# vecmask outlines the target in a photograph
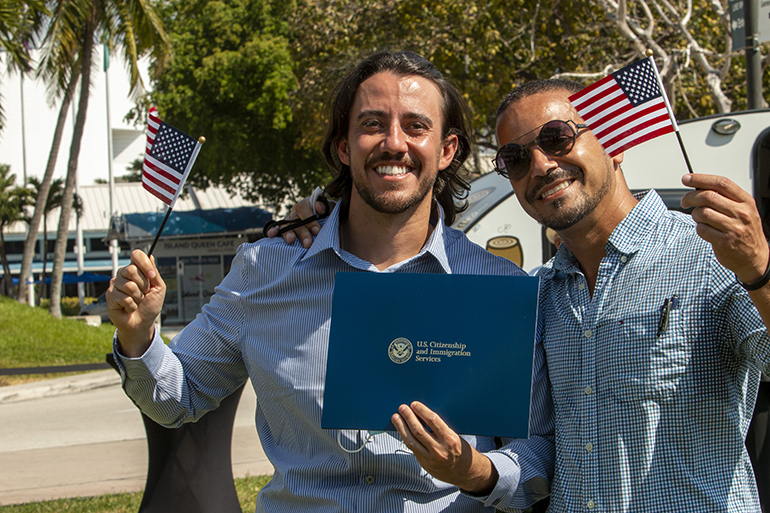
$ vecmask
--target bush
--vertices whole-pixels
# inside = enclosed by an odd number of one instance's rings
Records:
[[[80,312],[80,305],[78,297],[64,297],[61,301],[61,305],[62,315],[67,316],[77,316]],[[47,311],[50,309],[50,299],[41,299],[39,307]],[[84,306],[94,302],[97,298],[89,297],[84,299]]]

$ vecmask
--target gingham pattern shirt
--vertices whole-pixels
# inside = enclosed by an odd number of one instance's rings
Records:
[[[552,387],[556,421],[556,474],[552,486],[551,511],[560,512],[756,512],[760,509],[754,478],[744,441],[754,406],[761,370],[768,370],[770,346],[765,328],[747,293],[737,283],[734,275],[718,263],[710,246],[696,234],[694,221],[685,214],[668,211],[657,193],[651,190],[611,234],[592,295],[573,255],[563,246],[541,272],[541,308],[545,322],[542,335]],[[665,331],[657,336],[663,301],[677,295]]]
[[[523,506],[546,493],[553,470],[553,439],[536,435],[553,431],[550,408],[533,422],[529,440],[514,440],[505,448],[490,455],[502,477],[489,497],[470,497],[425,473],[394,431],[377,435],[359,452],[349,455],[338,446],[337,430],[321,430],[320,422],[335,272],[379,272],[376,267],[340,248],[338,209],[334,210],[309,251],[297,243],[288,246],[280,237],[240,246],[230,271],[201,313],[166,347],[157,336],[142,359],[125,359],[116,354],[123,371],[125,390],[149,417],[164,425],[175,426],[196,419],[218,405],[219,401],[250,378],[257,395],[256,426],[264,451],[275,468],[273,479],[258,494],[256,512],[454,512],[493,511],[492,506],[504,507]],[[384,272],[410,272],[511,275],[524,273],[509,261],[491,255],[439,220],[431,237],[419,255],[391,267]],[[368,432],[343,430],[340,443],[349,450],[360,448]],[[446,322],[453,322],[452,313],[466,298],[459,289],[455,298],[436,297],[446,308]],[[495,448],[494,439],[469,436],[465,440],[483,452]],[[540,398],[550,396],[545,373],[537,374],[535,388]],[[405,297],[403,308],[422,308]]]

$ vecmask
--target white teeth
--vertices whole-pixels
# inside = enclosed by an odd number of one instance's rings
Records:
[[[408,172],[408,168],[401,166],[384,166],[375,168],[375,171],[379,174],[394,176],[403,175]]]
[[[565,181],[567,182],[562,182],[558,185],[554,187],[551,189],[547,190],[541,194],[540,198],[543,199],[546,197],[566,188],[573,182],[571,181]]]

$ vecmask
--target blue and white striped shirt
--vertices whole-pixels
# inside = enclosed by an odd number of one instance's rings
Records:
[[[770,371],[770,345],[765,326],[747,293],[738,285],[733,274],[718,263],[710,245],[698,236],[691,217],[667,210],[659,196],[651,190],[612,233],[598,272],[593,297],[573,255],[563,245],[554,259],[541,270],[541,312],[545,321],[542,334],[555,404],[557,458],[550,512],[650,512],[654,511],[743,512],[760,511],[754,476],[744,445],[762,371]],[[662,306],[667,298],[671,307],[667,325],[658,336]]]
[[[501,477],[491,496],[479,498],[461,494],[457,488],[433,478],[422,469],[394,431],[377,435],[359,452],[350,455],[338,446],[337,431],[321,429],[320,423],[334,281],[336,272],[379,272],[375,266],[340,248],[338,208],[334,210],[309,251],[297,244],[287,245],[278,237],[240,246],[230,271],[200,315],[173,340],[168,349],[157,336],[142,359],[117,358],[125,373],[124,388],[147,415],[163,425],[174,426],[197,419],[250,378],[257,396],[256,426],[264,451],[276,470],[272,479],[259,493],[256,511],[349,512],[451,512],[492,511],[492,507],[522,507],[548,493],[548,482],[553,472],[553,439],[537,435],[553,433],[552,410],[532,421],[529,440],[513,440],[504,448],[489,454]],[[385,272],[511,275],[524,273],[509,261],[491,255],[439,220],[427,244],[417,256],[388,268]],[[366,440],[367,432],[343,430],[341,442],[348,449],[359,448]],[[494,449],[493,439],[469,436],[465,439],[482,452]],[[534,388],[541,398],[550,396],[546,374],[540,372]],[[459,289],[456,298],[437,298],[451,314],[454,301],[468,300]],[[421,308],[405,300],[404,308]],[[500,407],[505,408],[505,399],[500,397]],[[524,498],[523,489],[533,494]]]

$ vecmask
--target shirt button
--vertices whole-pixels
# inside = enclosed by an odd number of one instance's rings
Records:
[[[622,263],[626,263],[628,259],[624,254],[623,256],[621,256],[620,260]]]
[[[586,286],[585,283],[581,282],[578,286],[578,289],[582,291],[583,290],[584,290]]]
[[[593,500],[589,500],[587,503],[587,508],[591,510],[595,508],[596,505],[594,501]]]
[[[590,442],[585,445],[585,449],[587,452],[591,452],[593,448],[594,447],[592,443],[591,444]]]
[[[592,331],[589,329],[584,331],[584,336],[587,338],[591,338],[592,334]]]
[[[585,386],[584,393],[587,395],[591,395],[593,392],[593,390],[591,386],[587,386],[586,388]]]
[[[365,481],[366,483],[371,485],[372,484],[376,481],[375,480],[374,476],[369,475],[365,477]]]

